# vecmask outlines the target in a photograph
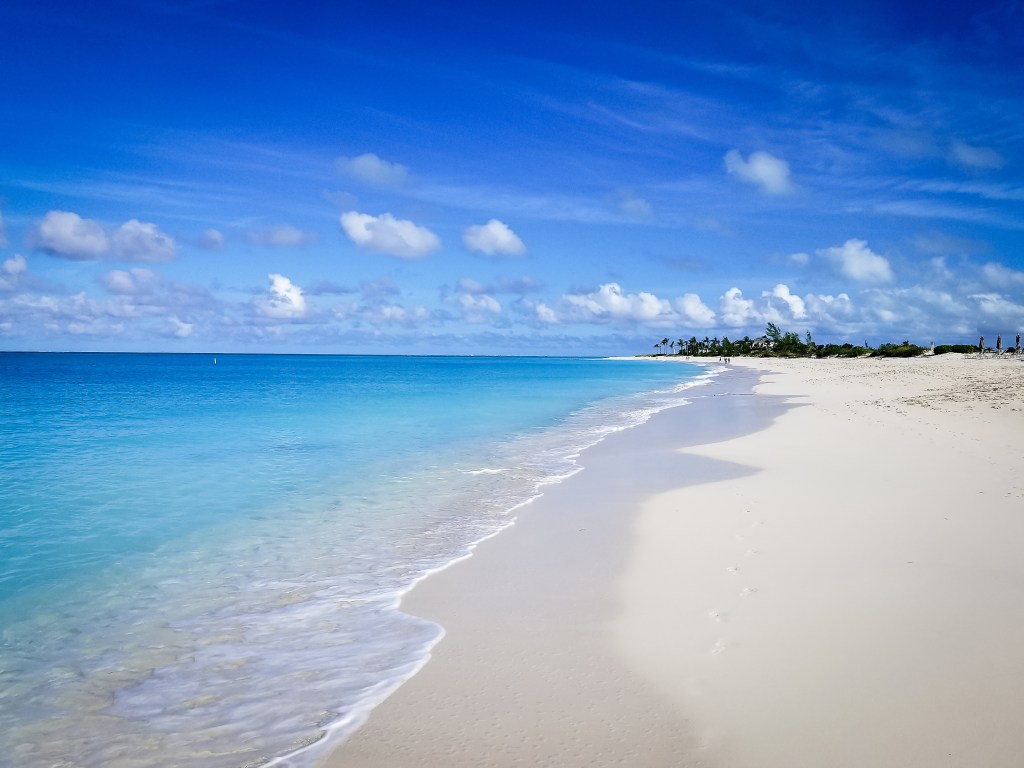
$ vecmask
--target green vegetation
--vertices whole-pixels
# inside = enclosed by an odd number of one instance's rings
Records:
[[[914,357],[922,355],[926,350],[919,346],[909,343],[909,341],[904,341],[900,344],[889,343],[880,345],[878,349],[872,352],[870,356],[877,357]]]
[[[873,349],[866,341],[861,347],[850,343],[820,345],[815,343],[810,332],[806,332],[802,340],[797,332],[781,330],[775,323],[768,323],[764,336],[754,340],[745,335],[741,340],[731,341],[727,336],[721,339],[705,337],[701,340],[694,336],[687,340],[680,338],[672,342],[667,336],[654,344],[657,354],[664,355],[667,350],[673,354],[695,357],[722,357],[745,356],[770,357],[915,357],[927,353],[927,349],[905,340],[901,343],[884,343]],[[950,352],[970,353],[977,350],[969,345],[943,345],[935,348],[935,354]]]

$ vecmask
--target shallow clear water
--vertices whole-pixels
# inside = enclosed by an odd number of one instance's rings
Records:
[[[0,766],[176,766],[309,765],[324,747],[358,726],[371,707],[416,670],[444,630],[396,610],[398,600],[417,580],[465,555],[474,543],[509,524],[516,508],[576,469],[575,455],[611,432],[638,424],[655,411],[681,403],[683,390],[703,373],[694,365],[588,359],[227,355],[192,355],[0,354]]]

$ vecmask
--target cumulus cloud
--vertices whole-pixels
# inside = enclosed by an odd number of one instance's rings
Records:
[[[553,324],[558,323],[559,320],[556,312],[551,308],[541,301],[532,306],[537,319],[542,322],[548,324]]]
[[[150,293],[160,282],[159,276],[151,270],[143,268],[137,268],[129,270],[112,270],[100,278],[100,282],[110,293],[122,295],[139,295]]]
[[[48,212],[36,226],[33,241],[35,247],[52,255],[77,260],[95,260],[104,256],[110,251],[110,240],[98,222],[81,218],[77,213],[55,210]]]
[[[817,253],[834,263],[843,275],[860,282],[876,283],[892,281],[893,275],[888,259],[871,251],[867,246],[866,241],[857,239],[849,239],[842,246],[819,249]]]
[[[112,254],[125,261],[163,262],[175,259],[177,255],[177,248],[173,239],[164,233],[154,224],[141,222],[136,219],[130,219],[113,232],[110,239]]]
[[[684,319],[699,327],[711,327],[715,321],[716,316],[713,310],[704,304],[697,294],[688,293],[675,300],[675,307]]]
[[[27,271],[27,261],[20,253],[4,261],[2,265],[3,273],[10,276],[17,276]]]
[[[267,295],[262,298],[257,305],[264,316],[279,319],[288,319],[301,317],[307,313],[307,305],[305,297],[301,288],[292,283],[290,279],[281,274],[271,273],[268,277],[270,284]]]
[[[853,304],[848,294],[842,293],[836,295],[808,294],[805,298],[805,305],[810,315],[818,320],[822,320],[833,323],[850,318],[853,313]]]
[[[743,297],[742,292],[738,287],[732,287],[721,296],[719,302],[719,315],[722,325],[729,327],[740,327],[754,323],[761,323],[762,315],[755,309],[753,301]]]
[[[72,212],[54,210],[47,213],[37,225],[32,238],[34,247],[55,256],[76,260],[89,261],[103,259],[117,259],[127,261],[160,262],[172,260],[177,257],[177,247],[173,239],[162,231],[154,224],[132,219],[123,224],[108,235],[97,221],[83,218]]]
[[[577,319],[589,319],[627,321],[649,324],[669,323],[675,320],[676,316],[669,302],[649,292],[641,292],[634,294],[624,293],[620,285],[614,282],[600,285],[596,291],[583,294],[569,294],[564,296],[564,300]]]
[[[479,294],[463,293],[458,298],[458,303],[461,309],[464,320],[471,323],[480,323],[487,322],[501,314],[501,304],[492,296],[485,294]]]
[[[414,259],[421,258],[437,250],[440,246],[440,239],[428,229],[417,225],[411,221],[396,219],[389,213],[374,216],[354,211],[342,213],[340,219],[341,228],[349,238],[359,247],[368,251],[387,254],[406,259]]]
[[[790,169],[787,162],[766,152],[756,151],[750,154],[748,159],[744,160],[739,150],[733,149],[726,153],[724,160],[725,167],[728,173],[737,177],[743,181],[760,187],[766,194],[777,195],[789,194],[794,189],[790,179]]]
[[[788,258],[792,263],[797,264],[802,266],[808,264],[810,260],[809,254],[803,252],[791,253]]]
[[[768,299],[768,306],[774,308],[773,299],[779,300],[783,306],[787,308],[789,317],[795,320],[800,320],[806,318],[807,314],[804,300],[800,297],[791,293],[787,285],[783,284],[778,284],[770,291],[766,291],[762,292],[762,297]]]
[[[27,270],[27,262],[23,255],[18,254],[5,260],[0,266],[0,290],[7,291],[12,291],[16,289],[21,277]]]
[[[517,256],[526,253],[526,247],[520,238],[504,223],[496,219],[492,219],[483,225],[473,225],[464,230],[462,240],[463,244],[468,250],[482,253],[490,256],[501,255]]]
[[[315,233],[306,232],[290,225],[281,225],[268,229],[255,231],[248,233],[247,238],[252,244],[274,247],[298,247],[313,243],[317,239]]]
[[[406,166],[384,160],[372,153],[366,153],[355,157],[341,157],[336,161],[338,169],[345,174],[364,183],[374,186],[389,188],[397,188],[405,185],[409,179],[409,171]]]
[[[223,247],[225,240],[223,233],[216,229],[211,228],[206,230],[199,236],[198,245],[203,248],[209,250],[219,250]]]
[[[996,170],[1003,167],[1004,159],[998,152],[990,148],[972,146],[960,141],[954,141],[950,149],[949,158],[950,162],[968,170]]]

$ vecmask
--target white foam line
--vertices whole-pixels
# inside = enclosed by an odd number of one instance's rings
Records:
[[[420,671],[430,659],[432,648],[446,636],[444,626],[411,614],[404,614],[435,625],[438,629],[437,637],[425,646],[420,658],[409,664],[407,674],[382,681],[363,699],[344,716],[324,727],[322,738],[263,764],[285,768],[306,768],[312,762],[305,762],[309,758],[318,758],[338,748],[365,723],[374,709]],[[496,529],[465,546],[460,554],[443,564],[426,570],[401,589],[381,594],[372,599],[382,601],[382,609],[400,611],[402,600],[422,581],[459,563],[472,557],[478,545],[498,535],[517,523],[518,517],[512,517]],[[654,415],[668,409],[690,404],[690,399],[681,398],[642,411],[643,418],[639,421],[599,433],[595,440],[566,457],[575,463],[584,451],[602,442],[607,436],[644,424]],[[709,368],[707,372],[680,384],[671,391],[675,393],[710,383],[721,371]],[[572,471],[536,481],[538,488],[564,481],[586,468],[578,464]],[[509,507],[506,514],[519,510],[542,497],[544,493],[538,493]],[[466,474],[497,474],[511,470],[485,468],[478,470],[467,470]],[[293,758],[300,756],[304,758],[301,763],[292,763]],[[346,731],[336,739],[330,737],[340,731]]]

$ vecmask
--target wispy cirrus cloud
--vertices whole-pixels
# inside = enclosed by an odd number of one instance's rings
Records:
[[[248,233],[247,238],[249,242],[258,245],[272,247],[285,247],[285,248],[306,246],[316,242],[317,238],[316,233],[304,231],[291,225],[284,224],[266,229],[255,230]]]

